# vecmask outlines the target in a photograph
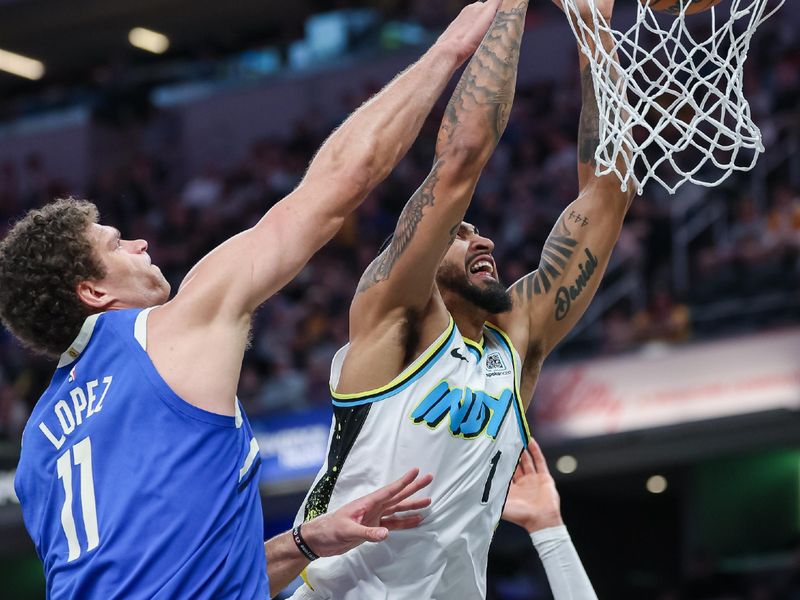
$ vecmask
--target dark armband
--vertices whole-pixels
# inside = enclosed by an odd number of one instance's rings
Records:
[[[292,531],[292,536],[297,547],[300,551],[309,561],[313,561],[319,558],[319,557],[308,545],[301,534],[301,525],[297,525]]]

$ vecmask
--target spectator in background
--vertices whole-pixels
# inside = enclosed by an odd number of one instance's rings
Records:
[[[26,421],[28,416],[29,411],[13,385],[4,381],[0,378],[0,440],[4,437],[11,440],[19,440]]]
[[[263,413],[279,411],[297,411],[307,407],[309,398],[308,389],[308,378],[300,371],[294,368],[288,355],[282,353],[277,355],[271,364],[270,374],[265,378],[264,385],[260,388],[254,413]]]
[[[603,352],[614,353],[623,352],[633,347],[638,340],[637,333],[633,320],[630,316],[630,307],[617,306],[610,310],[604,319],[603,324]]]
[[[800,246],[800,195],[792,189],[788,184],[777,185],[773,195],[772,205],[767,215],[767,230],[782,251],[789,252],[796,254]]]
[[[48,193],[50,184],[50,180],[45,170],[42,158],[37,154],[31,154],[26,158],[23,171],[20,190],[22,202],[22,209],[24,210],[43,205],[51,199]]]
[[[666,285],[661,284],[653,292],[646,308],[635,315],[633,320],[636,339],[643,343],[654,342],[678,343],[686,341],[689,337],[691,330],[690,314],[687,305],[675,301]]]
[[[21,212],[22,208],[19,204],[20,184],[16,167],[12,161],[5,161],[0,166],[0,219],[5,220],[13,217]],[[2,233],[3,223],[0,223],[0,234]]]
[[[203,210],[208,208],[220,206],[223,193],[224,184],[221,176],[217,169],[212,166],[207,166],[204,171],[188,181],[184,188],[181,196],[183,205],[187,209]]]

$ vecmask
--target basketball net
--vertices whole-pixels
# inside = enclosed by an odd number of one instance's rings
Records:
[[[718,185],[736,171],[747,171],[753,168],[764,149],[759,128],[752,120],[749,105],[743,93],[743,68],[752,37],[759,25],[771,16],[784,4],[785,0],[729,0],[723,5],[698,14],[686,15],[687,1],[678,15],[659,14],[637,1],[635,23],[626,30],[613,29],[597,11],[594,0],[590,0],[592,19],[581,20],[576,0],[562,0],[582,53],[589,58],[599,112],[599,145],[595,153],[597,176],[614,173],[619,177],[624,192],[631,183],[641,195],[644,185],[652,178],[673,194],[685,182],[711,187]]]

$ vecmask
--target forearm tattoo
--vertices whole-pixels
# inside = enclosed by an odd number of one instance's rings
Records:
[[[585,248],[584,253],[579,264],[579,274],[572,285],[566,286],[560,286],[556,293],[555,304],[555,317],[556,321],[561,321],[567,316],[572,306],[573,301],[577,300],[582,293],[588,286],[589,282],[597,270],[599,262],[597,258],[589,248]]]
[[[596,167],[595,153],[600,144],[599,123],[599,113],[592,76],[591,65],[586,65],[581,74],[582,100],[582,109],[579,122],[578,143],[579,162],[583,164],[589,164],[593,167]]]
[[[435,189],[440,178],[439,172],[445,162],[443,148],[456,143],[471,127],[489,127],[495,146],[504,131],[508,121],[513,101],[520,47],[528,1],[522,0],[514,9],[498,12],[492,25],[461,78],[447,107],[440,131],[437,147],[437,158],[432,171],[423,185],[410,199],[400,216],[391,245],[369,266],[362,277],[357,293],[362,292],[387,279],[398,260],[409,246],[423,217],[424,208],[435,205]],[[458,230],[459,223],[449,233],[449,244],[453,241]]]
[[[538,269],[523,278],[515,284],[512,291],[520,300],[530,301],[534,295],[540,295],[548,293],[553,286],[553,282],[563,274],[568,266],[568,262],[572,257],[576,250],[578,243],[567,226],[567,218],[562,215],[547,240],[542,250],[540,262]]]
[[[572,211],[562,215],[544,245],[538,269],[520,280],[514,285],[511,291],[516,299],[523,302],[530,302],[534,295],[547,295],[555,289],[554,306],[554,319],[561,322],[568,314],[574,303],[588,286],[598,268],[599,260],[589,248],[578,249],[579,243],[573,236],[567,223],[578,223],[581,228],[589,224],[588,219]],[[574,282],[567,284],[561,278],[573,264],[577,264],[578,274]]]
[[[435,199],[434,191],[439,179],[439,172],[445,161],[438,160],[424,183],[411,198],[404,208],[398,221],[392,241],[388,248],[371,263],[363,275],[358,287],[357,293],[365,291],[378,283],[387,279],[397,261],[404,252],[412,240],[419,224],[423,217],[423,208],[434,205]]]
[[[529,1],[524,0],[511,10],[499,10],[493,23],[462,76],[447,107],[440,132],[440,142],[447,144],[456,140],[461,126],[465,123],[481,123],[491,128],[495,145],[499,140],[508,122],[514,96],[521,41]]]

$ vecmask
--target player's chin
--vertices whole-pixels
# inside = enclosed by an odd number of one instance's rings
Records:
[[[171,292],[171,285],[161,271],[159,267],[152,265],[155,275],[155,287],[162,299],[161,300],[162,303],[168,299]]]
[[[494,276],[494,275],[487,272],[468,273],[468,281],[472,284],[482,288],[498,286],[499,282]]]

